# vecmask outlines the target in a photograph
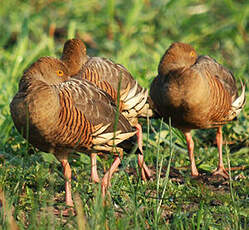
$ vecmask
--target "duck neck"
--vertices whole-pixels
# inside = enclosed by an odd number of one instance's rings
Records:
[[[63,54],[61,58],[61,59],[67,66],[70,72],[70,74],[71,76],[77,74],[85,63],[87,62],[88,58],[88,56],[84,53],[78,52],[80,53],[73,53],[72,51],[68,51],[64,53]]]

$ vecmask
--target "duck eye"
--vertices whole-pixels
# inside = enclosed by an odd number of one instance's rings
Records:
[[[191,51],[190,53],[190,57],[195,57],[196,55],[194,51]]]
[[[62,77],[64,74],[65,73],[61,70],[57,70],[56,73],[59,77]]]

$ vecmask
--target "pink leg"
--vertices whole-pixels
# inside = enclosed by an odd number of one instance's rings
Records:
[[[191,175],[194,176],[199,176],[198,170],[197,170],[194,157],[194,143],[192,139],[192,137],[190,131],[188,132],[184,132],[185,137],[187,142],[187,146],[189,155],[190,162],[191,164]]]
[[[143,147],[143,139],[142,134],[143,136],[142,129],[142,128],[140,124],[138,124],[136,125],[137,133],[138,147],[141,153],[142,154],[138,154],[138,162],[140,169],[141,167],[141,171],[142,179],[145,181],[147,181],[147,179],[150,179],[152,175],[151,176],[151,172],[150,170],[147,166],[144,161],[143,152],[142,145]]]
[[[113,174],[114,173],[121,162],[120,157],[117,156],[114,161],[110,168],[105,174],[102,180],[101,188],[102,192],[102,197],[104,198],[106,193],[106,189],[110,186],[110,181]]]
[[[96,156],[97,158],[97,153],[92,153],[91,156],[91,180],[95,183],[99,183],[100,181],[97,171],[97,163]]]
[[[67,159],[63,159],[62,161],[61,159],[61,163],[62,165],[64,170],[65,184],[66,201],[66,205],[73,207],[74,206],[73,203],[71,192],[71,169],[69,163]]]
[[[216,139],[218,150],[219,156],[219,160],[217,169],[213,172],[213,175],[220,175],[224,177],[224,178],[228,178],[229,176],[228,172],[225,170],[222,157],[222,145],[223,141],[222,134],[222,127],[220,127],[222,126],[218,127],[216,135]]]
[[[137,134],[138,147],[141,152],[143,152],[143,148],[142,150],[143,144],[143,137],[142,128],[140,124],[138,123],[136,126],[137,133],[136,136]]]

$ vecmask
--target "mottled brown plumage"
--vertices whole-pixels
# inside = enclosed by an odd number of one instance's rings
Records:
[[[63,51],[62,58],[63,62],[67,64],[70,68],[68,69],[73,69],[73,72],[77,72],[77,75],[73,77],[80,79],[86,79],[90,81],[100,88],[105,91],[117,102],[117,96],[119,84],[120,81],[120,101],[121,103],[120,108],[123,114],[129,119],[130,123],[137,124],[137,117],[143,117],[152,116],[152,111],[147,101],[148,95],[148,90],[141,87],[129,72],[124,66],[115,63],[109,59],[104,58],[100,57],[91,57],[87,56],[85,46],[83,42],[79,39],[70,39],[65,43]],[[78,72],[74,70],[79,70],[80,66],[80,71]]]
[[[66,181],[66,204],[73,207],[73,202],[71,196],[71,170],[67,160],[69,154],[73,151],[80,151],[85,153],[114,152],[116,156],[114,163],[111,168],[105,175],[102,181],[102,189],[103,195],[112,175],[119,164],[123,149],[129,151],[136,142],[136,130],[134,131],[127,119],[121,114],[118,115],[116,133],[114,130],[115,117],[119,113],[114,102],[110,96],[102,90],[98,89],[90,82],[86,80],[69,79],[69,71],[66,64],[57,59],[49,57],[43,57],[38,60],[25,71],[20,81],[19,90],[13,99],[10,105],[11,115],[15,125],[19,132],[33,145],[43,151],[54,153],[57,158],[62,164]]]
[[[152,101],[148,97],[148,90],[147,90],[140,86],[124,66],[115,63],[108,59],[100,57],[91,57],[87,56],[84,43],[78,39],[71,39],[66,42],[64,46],[62,57],[61,59],[71,68],[78,71],[80,66],[80,70],[74,78],[81,79],[86,79],[90,81],[95,85],[109,94],[117,104],[118,98],[118,90],[120,93],[119,108],[122,113],[129,121],[131,125],[137,128],[138,132],[138,144],[142,153],[142,129],[138,122],[138,117],[143,117],[152,116],[152,110],[149,104]],[[142,154],[138,156],[139,165],[142,167],[142,175],[143,179],[149,178],[151,174],[148,168],[143,161],[143,156]],[[94,172],[96,179],[93,176],[93,180],[99,181],[98,180],[97,172]]]
[[[213,59],[208,56],[198,56],[196,52],[190,45],[182,43],[173,43],[165,53],[160,62],[158,69],[158,75],[153,81],[151,85],[150,92],[151,97],[158,112],[167,122],[171,117],[172,125],[183,131],[186,137],[191,163],[192,175],[197,176],[198,172],[194,160],[193,152],[194,144],[190,132],[191,129],[195,129],[218,128],[216,139],[219,151],[219,163],[218,168],[215,174],[221,174],[227,178],[227,173],[224,168],[222,161],[222,131],[221,126],[234,119],[239,114],[245,103],[245,87],[242,85],[242,95],[238,97],[237,89],[235,79],[231,72],[218,63]]]

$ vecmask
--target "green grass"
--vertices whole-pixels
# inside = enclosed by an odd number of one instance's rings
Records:
[[[76,217],[53,216],[53,207],[63,206],[64,194],[64,181],[60,165],[51,154],[41,153],[29,146],[17,132],[10,117],[9,104],[17,90],[19,80],[25,68],[38,58],[45,55],[59,57],[64,43],[68,38],[77,37],[85,41],[90,55],[107,57],[126,66],[142,86],[148,87],[157,73],[157,65],[166,48],[174,41],[190,42],[200,54],[210,55],[233,72],[237,80],[242,79],[248,86],[249,68],[248,56],[249,48],[249,3],[244,0],[239,1],[225,0],[221,1],[149,0],[66,1],[3,1],[0,10],[0,87],[0,185],[4,190],[6,199],[13,208],[13,215],[20,229],[174,229],[249,229],[249,109],[248,102],[235,123],[224,126],[224,137],[228,142],[223,151],[226,168],[230,162],[231,167],[246,166],[243,170],[231,171],[232,183],[218,181],[194,180],[190,177],[189,163],[185,140],[180,132],[159,121],[152,120],[148,123],[143,121],[145,153],[146,162],[155,172],[153,181],[145,183],[137,176],[138,172],[135,155],[125,155],[118,173],[114,174],[108,204],[104,208],[101,202],[99,186],[90,183],[90,158],[83,154],[70,160],[73,172],[72,188],[77,209],[80,214]],[[193,132],[196,146],[195,153],[196,161],[201,172],[209,174],[217,165],[218,155],[214,140],[215,130],[198,130]],[[105,160],[99,159],[98,164],[100,175],[110,166],[112,159]],[[0,229],[9,229],[8,223],[1,213],[0,218]]]

